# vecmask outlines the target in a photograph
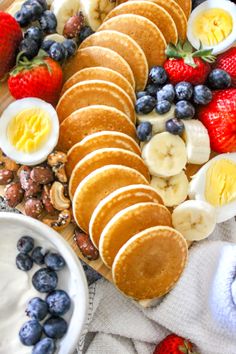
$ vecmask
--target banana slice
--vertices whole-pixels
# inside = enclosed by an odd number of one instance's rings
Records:
[[[215,208],[208,203],[203,201],[195,200],[188,200],[176,207],[173,212],[172,217],[172,221],[174,228],[180,232],[184,236],[186,240],[191,241],[198,241],[203,239],[209,236],[213,231],[216,225],[216,213]]]
[[[187,197],[189,184],[188,179],[184,171],[183,171],[178,174],[178,175],[167,178],[153,176],[151,180],[151,186],[158,191],[162,198],[165,206],[172,207],[178,205],[184,201]]]
[[[115,1],[105,0],[80,0],[80,9],[82,12],[88,25],[95,31],[97,30],[99,26],[100,26],[107,15],[115,6],[116,5]]]
[[[199,120],[193,119],[188,120],[182,120],[183,124],[184,122],[185,130],[183,135],[183,139],[185,140],[187,152],[187,157],[188,163],[196,164],[200,164],[200,165],[205,163],[209,160],[211,151],[210,146],[210,141],[207,129],[204,126]]]
[[[53,34],[48,35],[43,39],[46,40],[52,40],[56,42],[61,43],[65,41],[65,37],[64,36],[57,33],[53,33]]]
[[[63,34],[63,30],[66,22],[67,22],[69,18],[78,13],[80,8],[80,1],[78,0],[54,0],[52,3],[51,8],[57,19],[57,33],[62,34]]]
[[[151,113],[144,115],[146,114],[139,114],[137,115],[137,119],[138,123],[146,122],[150,122],[152,125],[152,130],[154,134],[166,131],[165,125],[166,121],[172,118],[174,118],[175,105],[172,105],[170,111],[162,115],[158,114],[154,109]]]
[[[142,156],[145,162],[149,169],[151,175],[156,176],[164,177],[168,177],[176,175],[180,173],[184,168],[187,162],[187,157],[185,143],[179,136],[173,135],[167,132],[164,132],[159,134],[154,135],[149,142],[144,145],[142,151]]]

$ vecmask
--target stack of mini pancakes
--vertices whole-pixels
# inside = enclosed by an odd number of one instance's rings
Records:
[[[74,57],[66,64],[64,71],[66,79],[57,108],[60,124],[60,135],[58,148],[68,153],[67,172],[70,177],[69,191],[73,204],[74,217],[79,227],[89,234],[94,245],[99,249],[101,257],[106,266],[112,269],[114,282],[121,291],[127,295],[139,300],[150,299],[161,296],[168,292],[178,279],[182,272],[187,258],[187,244],[182,235],[172,228],[171,214],[165,206],[159,194],[149,185],[150,179],[149,171],[140,156],[141,151],[137,143],[135,124],[136,118],[134,107],[135,91],[144,90],[147,83],[149,68],[155,65],[162,65],[165,59],[165,49],[168,42],[176,43],[178,38],[184,40],[186,36],[187,20],[191,7],[191,0],[161,0],[145,1],[126,1],[112,10],[97,32],[84,41]]]

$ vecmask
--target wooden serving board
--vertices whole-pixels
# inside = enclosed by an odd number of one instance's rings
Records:
[[[108,280],[112,282],[112,278],[111,271],[102,263],[101,259],[94,261],[89,261],[83,256],[78,247],[73,239],[74,232],[74,228],[72,224],[64,230],[61,234],[64,238],[70,245],[73,249],[79,258],[81,259]],[[0,83],[0,115],[7,106],[14,100],[9,93],[8,88],[6,83]],[[198,165],[189,165],[187,168],[187,175],[190,177],[194,175],[198,170],[200,166]],[[10,0],[0,0],[0,11],[6,10],[14,1]],[[24,213],[24,207],[23,203],[17,207],[20,211]],[[0,195],[3,196],[4,192],[4,187],[0,185]]]

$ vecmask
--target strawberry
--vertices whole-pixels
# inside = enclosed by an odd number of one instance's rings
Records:
[[[22,30],[17,22],[10,14],[0,11],[0,29],[1,27],[0,36],[0,80],[8,73],[10,69],[14,66],[18,47],[22,39]]]
[[[8,80],[8,85],[10,92],[15,99],[18,99],[28,97],[37,97],[42,99],[54,105],[56,104],[61,90],[63,77],[61,66],[57,62],[47,56],[41,49],[37,57],[30,61],[24,56],[20,55],[17,61],[17,65],[12,71]]]
[[[194,85],[203,84],[206,80],[207,77],[210,72],[211,68],[209,63],[214,61],[215,57],[211,55],[212,50],[204,50],[201,48],[197,51],[193,52],[193,48],[189,42],[187,42],[182,46],[180,42],[176,46],[169,44],[166,51],[166,54],[168,58],[164,63],[164,67],[171,83],[176,84],[182,81],[186,81]]]
[[[153,353],[154,354],[196,354],[198,353],[192,351],[193,347],[192,343],[189,341],[185,339],[174,334],[170,334],[162,341],[157,345]]]
[[[236,88],[228,88],[230,89],[214,91],[212,101],[208,105],[200,107],[198,113],[198,117],[206,127],[208,131],[210,139],[211,145],[211,149],[219,153],[236,152]]]
[[[222,54],[218,56],[215,64],[215,68],[218,68],[224,70],[231,76],[232,82],[232,86],[235,87],[236,87],[236,47],[233,47],[231,48]]]

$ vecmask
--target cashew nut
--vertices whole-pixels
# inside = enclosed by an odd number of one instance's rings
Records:
[[[42,221],[50,227],[57,231],[61,231],[63,230],[70,224],[71,220],[71,214],[70,210],[63,210],[60,214],[59,212],[57,219],[52,219],[46,218],[42,220]]]
[[[19,169],[19,165],[17,163],[6,156],[4,155],[2,151],[0,151],[0,168],[3,168],[13,172],[17,171]]]
[[[57,151],[55,151],[48,156],[48,160],[47,161],[49,165],[50,166],[51,166],[54,173],[58,180],[63,183],[66,183],[68,179],[67,178],[66,172],[65,169],[65,164],[67,161],[67,156],[65,153]]]
[[[67,209],[69,209],[70,205],[70,200],[64,196],[64,187],[61,183],[56,181],[57,182],[54,182],[51,188],[50,193],[51,202],[55,209],[61,211]]]

